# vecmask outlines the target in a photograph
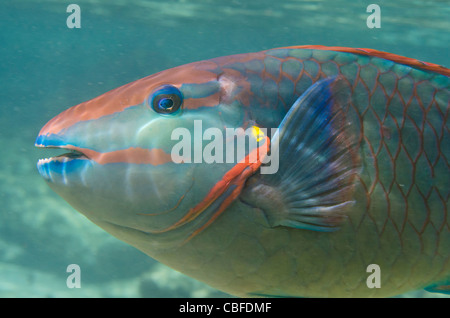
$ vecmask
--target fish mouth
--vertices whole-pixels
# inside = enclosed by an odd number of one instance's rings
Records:
[[[38,160],[37,165],[38,170],[41,176],[48,181],[53,181],[57,179],[56,175],[64,175],[65,179],[69,172],[77,170],[77,171],[87,163],[91,161],[89,157],[84,153],[82,148],[69,144],[59,136],[51,135],[39,135],[35,143],[35,147],[39,148],[46,153],[47,157]]]
[[[35,146],[47,152],[50,156],[45,158],[39,159],[37,163],[37,168],[39,173],[47,182],[67,185],[70,179],[71,181],[74,175],[78,174],[74,172],[79,172],[88,166],[85,165],[92,161],[82,151],[71,145],[58,146],[52,145],[47,145],[44,143],[36,143]]]
[[[56,154],[52,156],[40,159],[39,158],[39,162],[62,161],[73,160],[80,159],[89,160],[88,156],[81,151],[77,149],[75,149],[69,146],[52,146],[38,145],[34,145],[38,148],[42,148],[51,151],[55,153],[59,153],[56,151],[62,152],[64,152],[60,154]]]
[[[51,156],[38,160],[41,162],[60,161],[58,162],[64,161],[82,159],[91,159],[84,153],[82,148],[72,145],[68,143],[60,136],[56,135],[40,134],[37,138],[35,142],[35,147],[43,149]]]

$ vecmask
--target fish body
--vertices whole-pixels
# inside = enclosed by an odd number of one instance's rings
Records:
[[[448,293],[450,278],[450,218],[448,214],[450,142],[448,121],[450,100],[450,70],[436,65],[373,50],[315,46],[302,46],[275,49],[196,62],[160,72],[116,89],[65,111],[44,125],[36,141],[37,147],[57,147],[72,150],[70,154],[38,161],[38,169],[50,186],[74,207],[103,229],[170,267],[228,293],[239,296],[366,297],[392,296],[420,288]],[[250,129],[257,141],[233,161],[219,160],[218,149],[236,148],[234,138],[226,138],[226,128]],[[371,268],[377,268],[378,287],[370,286]],[[190,133],[191,140],[182,139],[185,132]],[[205,153],[217,160],[205,160]],[[247,160],[257,151],[256,160]]]

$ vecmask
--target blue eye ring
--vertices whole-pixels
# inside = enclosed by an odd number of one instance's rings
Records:
[[[157,113],[164,114],[171,114],[175,113],[179,110],[182,105],[183,97],[180,91],[175,87],[171,85],[163,85],[152,93],[149,98],[149,104]]]

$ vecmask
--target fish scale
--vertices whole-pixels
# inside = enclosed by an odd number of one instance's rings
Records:
[[[445,255],[445,244],[448,240],[449,225],[445,217],[447,209],[445,198],[448,198],[448,181],[436,186],[434,180],[434,168],[441,156],[446,165],[441,167],[441,173],[448,175],[448,166],[445,156],[441,153],[435,154],[435,165],[431,164],[425,151],[428,144],[430,153],[439,151],[444,135],[448,133],[448,128],[434,96],[441,87],[432,85],[433,77],[405,66],[382,60],[377,57],[357,57],[352,53],[314,54],[309,60],[304,59],[310,53],[277,52],[276,56],[282,63],[265,63],[265,69],[259,74],[263,79],[276,80],[281,83],[283,78],[293,79],[293,75],[285,71],[293,68],[302,69],[301,75],[294,80],[295,87],[306,77],[314,81],[321,77],[336,75],[336,65],[338,74],[344,76],[352,88],[353,102],[351,106],[358,110],[363,133],[361,137],[360,146],[365,156],[364,170],[359,181],[365,200],[361,199],[365,204],[364,212],[358,218],[351,218],[350,222],[355,221],[355,230],[365,232],[368,226],[365,222],[374,223],[370,228],[379,237],[390,236],[389,243],[393,239],[398,240],[398,253],[391,251],[389,255],[418,255],[422,253],[434,256]],[[352,64],[345,69],[351,69],[356,76],[352,79],[349,71],[341,73],[340,69],[347,64],[327,61],[330,56]],[[367,265],[377,261],[369,248],[362,257]],[[430,209],[430,198],[439,200],[443,206],[436,209]],[[436,275],[447,269],[444,257],[440,266],[434,266]],[[413,269],[421,264],[412,257],[406,266]],[[395,272],[397,266],[399,272],[406,269],[395,264],[395,258],[391,260]],[[432,130],[427,130],[425,123],[436,122],[438,127],[431,126]],[[296,91],[299,96],[304,90],[300,84],[300,89]],[[407,284],[409,277],[404,275],[403,284]],[[304,60],[298,60],[290,55],[298,55]],[[313,57],[318,54],[325,63]],[[390,114],[390,105],[397,108]],[[289,104],[293,100],[287,99],[284,104]],[[282,67],[287,62],[291,67]],[[441,136],[437,135],[435,131],[441,131]],[[415,111],[417,104],[421,111]],[[304,66],[296,67],[299,63]],[[290,57],[283,57],[284,53]]]
[[[390,189],[395,182],[383,182],[384,177],[380,173],[395,175],[396,167],[406,165],[411,167],[411,176],[414,180],[417,173],[415,165],[421,160],[422,166],[428,165],[432,170],[433,166],[427,158],[426,163],[421,159],[427,156],[423,148],[428,144],[438,144],[444,133],[448,133],[448,128],[444,126],[442,114],[438,113],[430,114],[429,109],[436,104],[435,99],[423,102],[419,95],[417,87],[420,83],[420,79],[415,81],[401,66],[396,66],[400,69],[401,77],[388,69],[381,70],[375,67],[379,62],[375,61],[362,67],[358,65],[357,76],[353,85],[353,95],[365,96],[356,106],[360,113],[362,122],[367,122],[364,131],[364,140],[367,144],[367,148],[374,162],[372,166],[374,170],[373,181],[366,180],[365,185],[368,189],[368,196],[372,194],[378,182],[381,186],[388,200],[390,192],[385,189]],[[376,108],[372,107],[372,99],[383,98],[392,101],[395,95],[399,96],[395,105],[404,105],[399,119],[392,118],[395,122],[388,121],[389,111],[389,104],[386,108],[382,107]],[[389,152],[389,148],[392,144],[390,136],[394,134],[409,140],[408,136],[417,133],[418,146],[422,148],[415,151],[410,148],[412,144],[399,142],[395,151]],[[390,83],[394,88],[388,96],[382,84],[373,80],[388,72],[395,78],[395,83]],[[441,124],[425,137],[425,122],[436,120]],[[408,109],[415,101],[424,113],[428,114],[425,118],[415,110],[417,116],[409,115]],[[422,89],[423,95],[434,96],[437,90],[428,84],[426,88]],[[320,65],[320,71],[327,75],[334,75],[336,73],[324,72],[320,61],[311,59],[316,65]],[[416,184],[412,179],[407,189],[406,198]],[[421,193],[428,193],[433,188],[424,186]],[[303,75],[312,78],[316,77],[305,69]],[[401,151],[405,152],[406,158],[398,159]],[[430,152],[436,151],[440,147],[430,147]],[[436,135],[436,129],[442,133],[441,137]],[[375,92],[384,95],[380,97],[375,97]],[[410,87],[405,83],[406,79],[409,81]],[[374,103],[378,105],[384,106],[384,103]],[[385,130],[389,136],[385,138]],[[424,179],[418,177],[418,182]],[[414,119],[421,123],[414,123]],[[380,163],[387,163],[381,167]],[[404,117],[405,110],[408,115]],[[383,159],[377,160],[381,155]],[[428,176],[435,175],[431,172]],[[428,142],[422,141],[424,138]],[[327,54],[326,58],[331,57]],[[378,72],[375,76],[374,71]],[[332,63],[338,66],[340,64]],[[404,175],[408,173],[399,173]],[[407,123],[408,119],[411,123]]]
[[[84,155],[39,161],[38,168],[51,187],[95,223],[114,235],[173,268],[231,294],[239,296],[298,296],[369,297],[390,296],[421,288],[448,293],[450,276],[450,221],[448,216],[450,137],[447,121],[449,113],[449,70],[440,66],[375,50],[316,46],[298,46],[217,58],[185,65],[149,76],[74,107],[51,120],[40,132],[36,145],[66,147]],[[177,165],[170,161],[170,149],[175,142],[170,137],[173,128],[181,127],[192,133],[194,121],[202,121],[204,128],[250,127],[279,128],[275,133],[267,131],[258,150],[270,145],[272,153],[280,152],[280,171],[264,176],[261,156],[255,163],[219,164],[210,167],[205,163]],[[185,97],[180,112],[158,116],[153,101],[154,97],[164,98],[168,91],[176,91],[178,98]],[[381,270],[381,288],[369,288],[366,281],[370,264],[377,264]],[[101,143],[109,135],[111,142]]]

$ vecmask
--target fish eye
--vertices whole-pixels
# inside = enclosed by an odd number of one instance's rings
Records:
[[[183,98],[181,92],[175,87],[171,85],[163,85],[152,93],[149,98],[149,105],[157,112],[163,114],[172,114],[178,111],[181,107]]]

